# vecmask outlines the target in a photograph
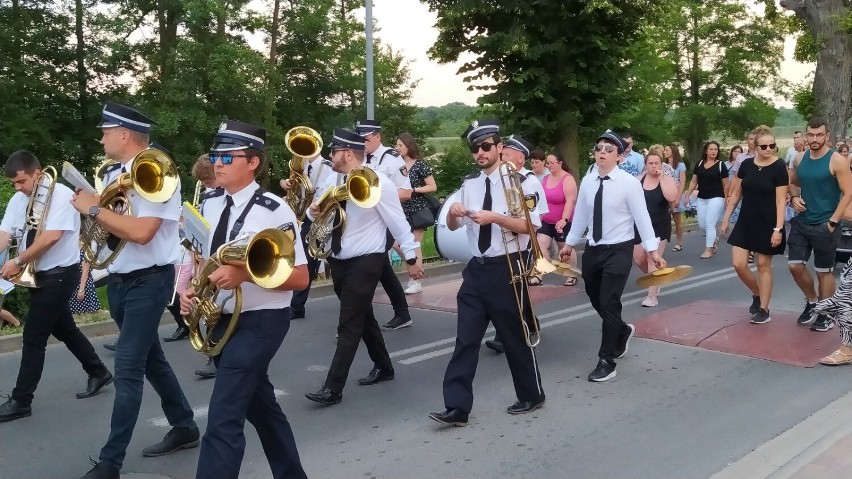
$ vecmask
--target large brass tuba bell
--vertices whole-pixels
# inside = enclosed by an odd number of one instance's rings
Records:
[[[131,205],[124,193],[129,189],[133,189],[142,197],[152,202],[162,203],[170,199],[179,186],[180,181],[177,169],[171,158],[164,152],[158,149],[149,148],[136,155],[132,161],[131,171],[120,175],[118,179],[105,187],[100,196],[100,207],[111,210],[119,214],[132,215]],[[85,259],[95,269],[105,269],[118,255],[126,243],[126,240],[119,240],[115,247],[111,248],[107,241],[115,237],[91,218],[85,216],[82,221],[80,236]]]
[[[209,280],[209,276],[221,266],[227,264],[240,264],[244,263],[253,282],[260,287],[268,289],[276,288],[288,280],[295,267],[295,247],[296,235],[293,229],[282,230],[275,228],[269,228],[259,232],[249,240],[247,234],[242,235],[236,239],[221,246],[204,265],[196,278],[192,280],[195,295],[192,299],[189,314],[183,318],[189,330],[190,342],[196,350],[212,357],[220,353],[236,329],[242,307],[242,289],[238,285],[228,296],[216,302],[221,289]],[[215,340],[211,337],[222,315],[222,305],[233,297],[235,302],[231,319],[220,339]],[[205,331],[201,332],[203,323]]]
[[[289,163],[291,187],[286,191],[285,200],[293,210],[298,220],[302,221],[308,208],[313,200],[315,190],[309,178],[302,173],[306,159],[314,157],[319,154],[323,146],[323,142],[319,134],[311,128],[304,126],[298,126],[289,130],[285,136],[285,144],[292,156]]]
[[[317,202],[317,206],[320,212],[315,219],[310,228],[306,237],[308,248],[308,254],[317,259],[323,259],[329,257],[331,252],[327,245],[334,229],[339,228],[346,230],[346,216],[345,209],[339,204],[343,201],[350,201],[363,208],[372,208],[380,201],[381,191],[377,174],[371,169],[367,167],[356,167],[348,174],[346,183],[326,190]]]

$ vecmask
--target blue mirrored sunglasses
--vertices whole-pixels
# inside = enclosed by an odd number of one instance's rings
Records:
[[[208,154],[210,163],[215,165],[217,159],[220,159],[223,165],[230,165],[235,157],[247,157],[247,155],[241,154],[243,155],[237,154],[237,155],[230,153],[215,153],[211,152]]]

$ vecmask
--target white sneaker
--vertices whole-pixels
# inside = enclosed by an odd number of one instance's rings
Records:
[[[405,294],[414,294],[422,292],[423,288],[420,282],[416,280],[409,280],[407,288],[404,291]]]
[[[653,297],[648,296],[641,302],[641,306],[646,307],[654,307],[658,305],[658,301],[656,297],[651,298]]]

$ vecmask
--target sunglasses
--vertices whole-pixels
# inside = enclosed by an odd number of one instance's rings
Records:
[[[770,144],[758,145],[758,147],[762,150],[772,149],[772,150],[776,149],[777,145],[776,143],[772,143]]]
[[[223,165],[228,165],[232,164],[234,158],[239,157],[247,157],[247,155],[239,155],[229,154],[225,153],[225,154],[214,153],[210,152],[209,157],[210,163],[215,165],[217,159],[221,160]]]
[[[599,152],[604,151],[607,153],[611,153],[617,149],[616,147],[611,145],[605,144],[597,144],[594,149],[595,152]]]
[[[488,143],[484,142],[476,145],[470,145],[470,149],[471,153],[477,153],[480,149],[484,152],[490,152],[492,148],[492,147],[496,146],[496,143]]]

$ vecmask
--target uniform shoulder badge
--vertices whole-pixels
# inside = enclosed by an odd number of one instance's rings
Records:
[[[331,167],[332,166],[332,162],[331,161],[327,159],[323,159],[322,162],[323,165]]]
[[[98,176],[104,176],[114,171],[121,169],[122,166],[120,162],[114,162],[114,163],[106,165],[100,168],[98,172]]]
[[[258,191],[253,198],[254,203],[264,207],[271,211],[275,211],[280,205],[280,202],[272,198],[265,196],[265,190],[263,191]]]
[[[474,179],[480,176],[481,172],[475,172],[469,174],[464,177],[464,180],[473,179]]]
[[[200,201],[205,201],[211,198],[218,197],[224,195],[225,191],[221,186],[210,191],[203,193],[200,197]]]
[[[401,166],[399,169],[399,170],[402,175],[407,177],[408,175],[408,170],[405,166]]]
[[[528,177],[516,172],[517,177],[520,182],[523,183]]]
[[[527,177],[534,176],[535,174],[534,172],[530,171],[529,171],[524,175]]]
[[[393,148],[389,148],[386,152],[386,154],[389,154],[393,156],[400,157],[400,152]]]

